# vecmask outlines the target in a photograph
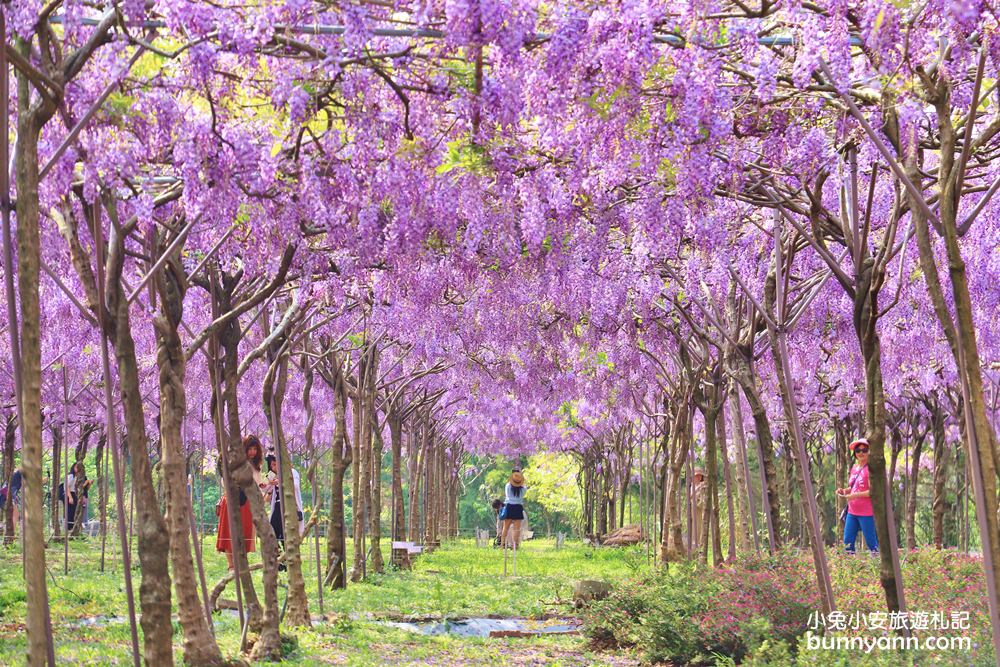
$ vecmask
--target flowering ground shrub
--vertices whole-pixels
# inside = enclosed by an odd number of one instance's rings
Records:
[[[821,606],[813,575],[804,576],[798,561],[793,559],[754,559],[740,562],[731,567],[701,573],[703,578],[716,580],[720,586],[708,611],[697,619],[696,623],[706,649],[713,654],[720,654],[739,660],[766,640],[785,640],[792,642],[806,630],[810,614]]]
[[[802,639],[822,609],[810,553],[788,549],[775,556],[745,558],[716,570],[685,563],[620,584],[609,597],[587,609],[587,633],[598,644],[638,647],[647,663],[699,664],[806,665],[813,667],[844,665],[982,665],[994,664],[982,566],[978,559],[951,551],[925,549],[903,554],[902,563],[907,609],[912,614],[968,615],[968,628],[939,631],[939,636],[969,637],[969,650],[863,651],[840,647],[831,649],[810,647]],[[837,608],[848,618],[885,611],[885,600],[879,577],[879,559],[865,555],[852,556],[831,552],[829,558]],[[817,635],[872,638],[896,636],[892,630],[849,626],[839,631],[815,629]],[[933,628],[914,632],[919,639],[934,633]]]

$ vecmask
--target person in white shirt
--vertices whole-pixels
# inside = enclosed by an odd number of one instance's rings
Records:
[[[284,548],[284,532],[280,488],[278,482],[278,463],[275,454],[268,454],[266,458],[268,469],[268,489],[264,492],[270,498],[270,523],[282,548]],[[304,530],[303,518],[303,507],[301,493],[299,472],[293,467],[291,471],[297,508],[298,524],[300,535]]]
[[[78,508],[78,498],[77,485],[79,477],[78,472],[78,463],[74,462],[70,468],[69,474],[67,474],[64,485],[64,491],[65,515],[65,528],[68,534],[73,531],[76,521],[76,512]]]
[[[515,468],[505,488],[505,501],[499,517],[503,520],[501,540],[504,548],[513,548],[520,544],[522,523],[525,518],[523,504],[524,494],[527,490],[524,477],[519,467]]]

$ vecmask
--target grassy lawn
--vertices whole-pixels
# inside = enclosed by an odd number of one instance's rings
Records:
[[[464,539],[448,543],[434,553],[419,557],[413,570],[374,575],[344,591],[324,591],[323,616],[312,629],[294,630],[285,664],[316,665],[449,664],[524,665],[616,665],[635,664],[627,654],[589,653],[584,639],[575,635],[517,639],[480,639],[445,636],[429,637],[380,624],[378,619],[428,618],[573,616],[571,607],[554,603],[571,599],[573,581],[587,578],[614,581],[637,573],[648,567],[645,552],[630,548],[597,550],[570,541],[557,551],[552,540],[532,540],[518,554],[518,577],[503,577],[503,551],[476,547],[474,540]],[[47,554],[49,594],[59,664],[130,665],[128,623],[103,618],[126,616],[126,599],[120,560],[107,553],[105,573],[100,572],[100,540],[83,540],[70,542],[69,575],[63,575],[63,545],[52,545]],[[21,664],[26,648],[23,625],[26,608],[19,547],[0,550],[0,664]],[[235,615],[224,613],[215,615],[216,634],[224,653],[234,658],[238,652],[239,624]],[[225,558],[214,550],[214,539],[206,538],[203,547],[209,589],[226,572]],[[304,553],[311,614],[320,617],[312,542]],[[180,629],[175,622],[176,657],[180,664]],[[134,568],[134,584],[137,595],[140,571]],[[258,554],[251,554],[251,563],[259,560]],[[223,597],[234,597],[230,589]]]

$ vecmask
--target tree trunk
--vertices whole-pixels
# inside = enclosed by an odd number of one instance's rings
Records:
[[[836,606],[820,528],[812,488],[812,481],[802,436],[792,377],[786,348],[785,331],[768,326],[768,334],[772,353],[779,378],[779,388],[793,446],[788,448],[798,463],[797,468],[801,502],[808,515],[808,535],[816,571],[817,582],[824,613],[835,611]],[[777,286],[783,282],[777,272],[782,271],[782,258],[776,253],[776,262],[765,283],[764,296],[768,311],[778,314]]]
[[[702,521],[703,544],[701,544],[702,562],[707,564],[707,554],[711,546],[713,566],[717,567],[722,564],[721,541],[719,526],[718,473],[718,452],[717,429],[719,413],[715,387],[702,398],[699,407],[703,416],[705,427],[706,453],[707,498],[703,508]]]
[[[450,513],[451,521],[449,525],[450,529],[450,536],[453,538],[459,538],[460,523],[459,508],[460,483],[459,476],[458,461],[453,458]]]
[[[687,551],[684,545],[681,527],[680,482],[684,465],[688,456],[690,432],[688,428],[688,413],[689,407],[685,397],[681,397],[677,401],[673,424],[669,432],[669,439],[667,433],[663,435],[665,456],[664,465],[664,507],[662,521],[661,559],[664,564],[686,557]],[[666,398],[663,403],[666,408]]]
[[[85,289],[91,309],[100,313],[106,306],[107,317],[103,319],[104,330],[114,349],[125,423],[125,437],[130,461],[133,500],[137,510],[138,552],[142,576],[140,589],[141,623],[143,630],[143,657],[149,664],[172,665],[171,585],[168,565],[170,542],[153,483],[149,457],[138,365],[131,328],[129,304],[121,281],[125,259],[124,241],[118,224],[110,224],[106,260],[102,260],[103,248],[98,247],[98,260],[106,265],[105,292],[106,303],[100,303],[90,258],[81,246],[75,217],[58,221],[60,230],[68,244],[73,265]],[[95,237],[100,238],[100,207],[95,204],[89,217]],[[115,222],[117,215],[116,202],[113,196],[108,195],[103,202]]]
[[[274,343],[268,358],[271,364],[263,385],[263,410],[272,434],[272,439],[279,459],[280,487],[273,492],[281,494],[280,502],[284,533],[284,561],[288,574],[288,591],[285,616],[286,622],[290,627],[310,627],[311,623],[302,567],[301,547],[302,539],[299,529],[298,510],[292,468],[292,462],[288,452],[282,424],[282,408],[287,386],[288,356],[284,354],[276,362],[274,356],[285,343],[285,337],[280,337]],[[274,530],[269,526],[272,536]]]
[[[729,394],[730,409],[729,413],[738,456],[737,477],[739,489],[737,496],[740,500],[741,531],[745,536],[749,534],[752,538],[755,550],[759,554],[760,548],[756,502],[754,496],[752,478],[749,467],[748,454],[743,425],[739,391],[737,384],[733,382]],[[766,516],[766,522],[769,527],[769,534],[773,532],[770,528],[770,521]],[[741,548],[747,549],[749,545],[741,542]],[[765,507],[765,513],[769,514],[770,507]],[[767,487],[765,482],[761,487]]]
[[[168,566],[170,542],[165,521],[158,504],[149,460],[140,382],[127,300],[120,279],[121,264],[113,264],[109,259],[108,276],[108,305],[113,314],[114,332],[113,340],[124,412],[133,494],[135,498],[139,556],[142,578],[140,587],[141,625],[143,629],[144,657],[147,664],[173,665],[171,607],[171,584]],[[123,244],[114,243],[118,250],[112,250],[110,258],[121,260]],[[186,514],[183,519],[186,536]]]
[[[448,469],[448,458],[446,444],[443,439],[439,459],[440,465],[439,469],[440,489],[440,493],[438,531],[438,539],[439,543],[448,537],[448,505],[450,497],[449,490],[451,475]]]
[[[405,541],[405,513],[402,480],[402,422],[398,415],[393,410],[387,419],[390,432],[390,441],[392,453],[391,467],[392,503],[392,520],[391,537],[392,541]]]
[[[367,514],[369,506],[371,463],[370,424],[366,416],[366,403],[365,396],[370,356],[370,346],[366,346],[361,353],[362,357],[359,363],[356,390],[352,398],[354,440],[353,491],[352,503],[353,517],[353,558],[350,578],[352,582],[358,582],[364,577],[367,567],[364,536],[367,529]]]
[[[436,539],[436,496],[437,442],[433,434],[428,435],[428,449],[425,458],[424,507],[425,507],[424,518],[425,523],[424,530],[424,546],[433,551]]]
[[[908,493],[906,513],[906,521],[907,549],[911,551],[917,549],[917,543],[915,535],[915,522],[919,476],[919,464],[926,435],[916,439],[913,452],[910,473],[909,471]]]
[[[334,356],[335,369],[331,378],[335,397],[333,403],[335,426],[331,448],[332,457],[331,474],[331,506],[327,534],[327,574],[326,584],[335,589],[342,589],[347,587],[346,548],[346,527],[344,501],[344,480],[347,467],[353,463],[352,446],[347,440],[346,417],[347,394],[343,376],[338,362]]]
[[[946,507],[946,488],[948,455],[945,432],[944,413],[936,397],[931,405],[931,428],[934,450],[933,454],[934,462],[933,480],[932,527],[933,541],[936,548],[941,550],[944,546],[944,519]]]
[[[782,544],[779,527],[781,514],[777,482],[777,474],[774,457],[774,449],[769,420],[758,390],[755,384],[753,369],[748,351],[741,346],[731,357],[735,373],[735,377],[743,392],[751,411],[760,464],[763,470],[762,476],[766,481],[766,503],[770,512],[772,533],[769,537],[772,543],[772,551],[777,550]]]
[[[833,419],[835,445],[835,488],[843,488],[847,486],[849,479],[849,473],[851,465],[849,458],[848,445],[853,440],[851,427],[848,419]],[[835,509],[838,519],[837,523],[834,527],[835,535],[835,542],[839,540],[842,533],[842,529],[839,519],[841,512],[847,507],[847,500],[838,495],[835,501]]]
[[[894,486],[899,455],[903,449],[902,434],[898,424],[890,428],[889,438],[890,450],[890,459],[888,469],[888,475],[890,487]]]
[[[416,420],[418,425],[410,435],[408,450],[408,512],[407,523],[408,529],[407,540],[415,543],[419,541],[419,504],[421,480],[421,457],[426,455],[420,453],[426,450],[427,414],[426,411]]]
[[[169,550],[177,599],[178,615],[184,636],[184,663],[190,665],[222,665],[223,658],[216,642],[197,587],[197,577],[191,550],[190,535],[191,499],[187,489],[186,462],[182,432],[186,403],[184,381],[186,370],[186,358],[177,330],[183,314],[183,302],[186,289],[186,277],[180,268],[179,258],[171,258],[153,280],[160,298],[161,313],[152,320],[156,334],[160,406],[160,438],[163,457],[161,463],[167,497],[166,525],[169,531]]]
[[[928,231],[928,222],[911,200],[911,214],[914,218],[921,267],[936,312],[950,344],[959,374],[961,392],[967,403],[963,421],[971,431],[965,439],[967,456],[975,458],[978,474],[972,477],[977,496],[982,495],[982,507],[977,506],[983,551],[989,550],[993,568],[984,573],[992,580],[987,590],[993,590],[990,605],[994,626],[997,622],[995,586],[1000,579],[1000,526],[997,514],[997,469],[1000,458],[994,430],[987,417],[980,359],[973,317],[974,310],[958,235],[958,219],[961,190],[957,181],[955,154],[958,142],[953,121],[949,82],[941,81],[931,95],[936,108],[940,141],[938,173],[947,177],[940,180],[939,217],[947,259],[955,318],[953,323],[944,299]],[[921,179],[914,156],[907,163],[907,172],[920,189]],[[998,629],[994,627],[994,643],[996,649]]]
[[[100,533],[103,541],[107,533],[107,522],[108,480],[105,471],[109,454],[107,446],[107,433],[106,429],[102,429],[98,439],[98,444],[96,450],[96,483],[98,495],[98,508],[100,527]],[[102,573],[103,571],[103,545],[102,547]]]
[[[601,452],[602,456],[599,460],[601,471],[598,477],[597,498],[597,534],[602,539],[608,532],[608,504],[609,500],[608,495],[608,462]]]
[[[32,564],[24,571],[27,603],[27,663],[32,666],[45,664],[51,648],[49,644],[48,597],[47,593],[43,526],[42,469],[43,448],[42,439],[40,307],[39,295],[40,254],[38,138],[42,128],[55,111],[55,104],[41,97],[31,106],[32,88],[26,75],[15,69],[18,88],[17,141],[14,154],[17,195],[16,202],[17,236],[17,277],[20,308],[21,380],[20,413],[21,425],[25,536],[24,553],[25,562]],[[16,49],[26,58],[31,58],[30,42],[15,38]],[[58,476],[53,475],[53,490],[57,485]],[[57,495],[52,493],[52,504],[57,505]],[[0,193],[5,199],[10,193]],[[8,326],[16,326],[15,322],[8,322]]]
[[[581,466],[583,514],[583,533],[585,537],[593,536],[594,528],[590,479],[592,474],[590,461],[588,456],[583,454]]]
[[[384,565],[380,546],[381,532],[382,489],[381,485],[382,457],[384,446],[381,430],[375,405],[376,395],[376,381],[378,369],[379,356],[373,349],[372,358],[372,367],[368,373],[368,385],[366,391],[367,411],[370,421],[369,428],[371,435],[369,439],[371,443],[370,462],[371,466],[370,475],[370,499],[368,515],[368,526],[371,553],[370,566],[372,571],[378,573],[384,573]]]
[[[14,521],[14,509],[13,494],[11,490],[11,479],[14,469],[14,456],[16,436],[16,415],[8,414],[3,417],[4,427],[3,472],[3,485],[8,489],[7,498],[4,507],[4,545],[12,544],[16,540],[17,528]]]
[[[800,539],[802,536],[800,532],[801,518],[801,493],[797,498],[797,456],[788,443],[787,431],[782,434],[782,441],[786,456],[782,458],[783,473],[782,478],[783,496],[786,500],[785,524],[783,528],[783,539],[790,543],[801,545]]]
[[[224,360],[209,364],[209,372],[212,384],[211,416],[217,435],[217,448],[220,459],[219,464],[221,469],[223,457],[226,462],[226,468],[222,468],[221,477],[222,495],[226,497],[228,507],[238,507],[239,489],[231,474],[226,478],[225,471],[228,467],[230,440],[225,414],[226,402],[222,378]],[[260,632],[262,620],[261,606],[254,585],[246,552],[244,548],[244,533],[238,512],[231,512],[229,516],[232,556],[236,570],[239,575],[240,593],[249,630],[253,632]]]
[[[726,488],[726,506],[728,521],[728,560],[734,561],[736,557],[737,540],[739,540],[741,548],[745,550],[746,546],[746,530],[745,515],[734,507],[733,478],[728,451],[725,412],[725,387],[721,385],[721,376],[720,383],[717,387],[717,394],[719,401],[719,413],[716,419],[717,442],[721,451],[724,471],[723,475]],[[737,539],[737,513],[741,517],[740,535]],[[739,466],[735,467],[739,470]]]
[[[903,601],[901,583],[897,578],[899,572],[898,553],[893,547],[895,542],[891,488],[887,484],[884,451],[887,419],[881,367],[881,344],[877,330],[878,288],[881,279],[873,274],[874,261],[871,257],[865,259],[857,280],[854,314],[854,323],[865,365],[866,406],[865,411],[866,435],[870,445],[868,464],[870,476],[870,488],[881,562],[880,579],[885,595],[887,607],[890,612],[898,612]]]

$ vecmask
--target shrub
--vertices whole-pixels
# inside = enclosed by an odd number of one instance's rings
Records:
[[[672,564],[669,573],[661,571],[619,583],[607,599],[591,606],[585,613],[586,632],[597,645],[637,646],[646,662],[670,662],[680,664],[745,664],[784,667],[802,666],[952,664],[958,655],[927,652],[902,652],[800,651],[799,640],[808,630],[810,615],[821,610],[811,553],[787,549],[776,556],[744,558],[719,569],[703,568],[690,563]],[[969,612],[970,630],[960,633],[971,637],[972,651],[959,657],[966,664],[992,664],[992,645],[981,560],[954,552],[925,549],[905,554],[902,565],[908,609],[913,612]],[[830,552],[831,575],[838,608],[847,614],[885,611],[885,600],[879,577],[879,559],[863,555],[851,556]],[[863,628],[843,633],[873,635],[880,631]]]
[[[658,572],[627,581],[613,589],[608,598],[590,605],[585,612],[586,632],[593,642],[600,646],[638,646],[644,649],[646,660],[688,662],[708,660],[708,648],[702,637],[700,621],[712,608],[714,595],[718,592],[718,584],[705,576],[703,571],[690,564],[672,565],[670,572]]]

